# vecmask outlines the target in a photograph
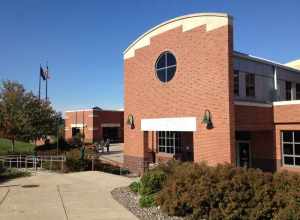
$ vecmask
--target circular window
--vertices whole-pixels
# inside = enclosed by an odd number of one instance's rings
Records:
[[[176,71],[176,60],[175,56],[171,53],[167,51],[168,52],[163,52],[159,57],[156,62],[155,68],[156,70],[156,74],[158,78],[161,82],[167,82],[171,80],[174,76]]]

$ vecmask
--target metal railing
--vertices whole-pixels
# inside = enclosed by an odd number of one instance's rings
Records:
[[[66,160],[66,156],[64,155],[59,155],[51,156],[53,155],[45,156],[25,155],[19,155],[4,155],[0,156],[0,163],[1,163],[3,167],[12,168],[22,168],[29,169],[29,168],[37,170],[38,168],[43,169],[43,165],[49,164],[49,169],[52,170],[53,168],[53,163],[60,163],[62,172],[64,168],[64,164]]]

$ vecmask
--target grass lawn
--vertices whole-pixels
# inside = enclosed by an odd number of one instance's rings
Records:
[[[25,142],[17,141],[15,143],[15,152],[22,153],[34,152],[33,151],[35,146],[33,144]],[[11,151],[11,141],[8,139],[0,138],[0,155],[6,154]]]

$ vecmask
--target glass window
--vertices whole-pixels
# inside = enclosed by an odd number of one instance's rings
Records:
[[[252,73],[246,73],[246,96],[249,97],[255,97],[255,75]]]
[[[286,85],[285,89],[286,93],[285,91],[286,95],[286,100],[291,100],[292,98],[292,83],[288,81],[286,81]]]
[[[176,60],[175,56],[171,53],[167,51],[168,52],[163,52],[158,58],[155,65],[156,74],[158,78],[161,82],[167,82],[171,80],[174,76],[176,71]]]
[[[161,152],[173,154],[176,152],[180,152],[181,150],[181,134],[180,132],[166,131],[159,131],[158,133],[157,131],[158,139],[158,148],[159,152]]]
[[[296,83],[296,100],[300,100],[300,84],[298,83]]]
[[[282,144],[282,153],[283,163],[284,165],[293,166],[300,166],[300,131],[282,131],[281,134],[282,140],[281,138]]]
[[[235,96],[239,96],[239,72],[240,71],[236,70],[234,72],[234,94]]]

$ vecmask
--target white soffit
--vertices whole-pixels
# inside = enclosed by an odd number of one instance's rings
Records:
[[[144,131],[196,131],[196,117],[178,117],[176,118],[166,118],[146,119],[142,119],[141,122],[141,130]]]

